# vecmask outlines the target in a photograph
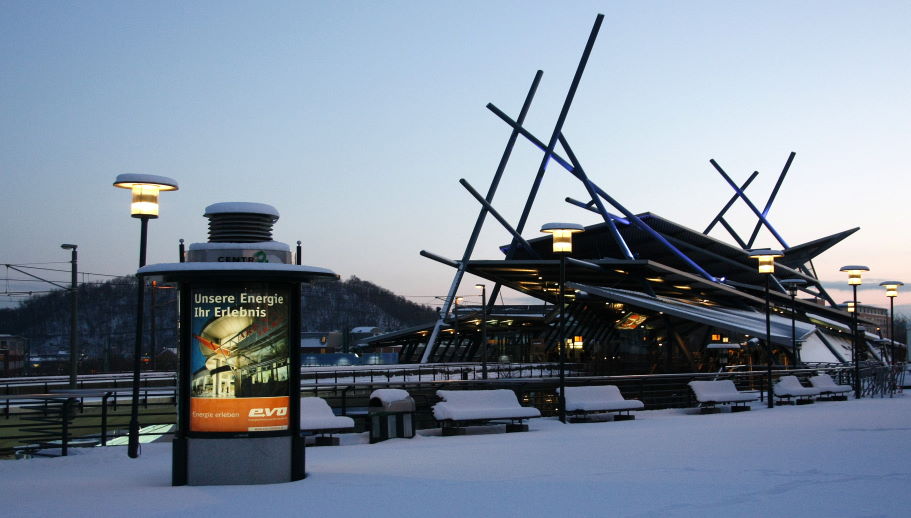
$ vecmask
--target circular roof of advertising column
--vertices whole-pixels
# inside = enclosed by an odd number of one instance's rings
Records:
[[[148,265],[139,269],[136,274],[145,277],[159,277],[163,282],[214,281],[229,280],[248,281],[310,282],[324,280],[338,280],[340,276],[331,270],[319,267],[278,263],[238,262],[184,262],[182,263],[165,263]]]
[[[251,202],[222,202],[215,203],[206,207],[204,215],[206,217],[217,214],[240,214],[244,213],[253,214],[259,214],[272,216],[277,220],[280,216],[278,210],[274,207],[268,204]]]

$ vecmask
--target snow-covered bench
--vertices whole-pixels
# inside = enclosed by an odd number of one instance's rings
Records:
[[[641,401],[634,399],[625,399],[616,385],[605,385],[603,386],[589,386],[567,387],[565,395],[566,413],[584,417],[593,414],[616,412],[613,420],[630,420],[636,417],[629,413],[630,410],[643,409],[644,405]],[[559,394],[559,387],[556,392]]]
[[[737,390],[735,384],[730,380],[715,380],[713,381],[692,381],[688,383],[690,387],[695,395],[697,400],[702,406],[701,413],[711,413],[718,412],[721,410],[715,405],[722,404],[731,404],[731,412],[748,411],[751,407],[745,403],[760,399],[756,394],[741,392]]]
[[[433,417],[440,423],[443,435],[456,435],[465,433],[463,426],[489,424],[494,421],[509,421],[506,425],[506,432],[528,431],[528,427],[522,420],[541,416],[538,408],[521,406],[514,392],[507,389],[496,389],[494,390],[437,390],[437,396],[443,400],[433,406]]]
[[[774,386],[773,391],[776,397],[780,400],[784,400],[788,404],[792,403],[792,398],[797,405],[814,403],[814,398],[820,395],[822,391],[817,388],[806,387],[802,385],[797,377],[792,375],[780,377],[778,381]]]
[[[847,394],[853,391],[853,387],[849,385],[836,384],[832,378],[827,374],[821,374],[810,377],[809,380],[814,388],[820,389],[820,393],[821,399],[825,398],[831,401],[842,401],[847,400]]]
[[[315,445],[339,445],[339,438],[330,436],[334,433],[354,430],[354,420],[346,416],[336,416],[331,408],[324,399],[317,397],[302,397],[300,401],[300,428],[302,433],[319,434],[315,439]]]

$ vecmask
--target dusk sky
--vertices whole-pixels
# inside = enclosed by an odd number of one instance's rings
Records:
[[[178,238],[193,243],[207,240],[204,207],[215,202],[242,201],[269,203],[281,212],[274,238],[292,245],[303,240],[303,264],[331,268],[345,278],[356,275],[428,306],[447,293],[453,270],[419,255],[421,248],[455,260],[461,256],[480,207],[457,182],[461,177],[485,193],[511,130],[484,107],[490,101],[515,118],[537,69],[545,73],[525,126],[545,141],[550,135],[597,13],[606,17],[563,131],[592,179],[633,212],[650,211],[701,232],[733,193],[708,162],[713,158],[740,184],[756,169],[760,174],[746,192],[762,207],[791,151],[798,154],[769,217],[790,246],[855,227],[862,229],[819,258],[814,265],[837,301],[850,298],[842,264],[869,265],[860,302],[888,307],[880,280],[910,280],[908,233],[911,154],[911,1],[844,1],[454,2],[0,1],[0,215],[0,263],[27,264],[69,260],[60,243],[78,243],[80,271],[112,275],[134,274],[138,258],[139,221],[129,217],[129,193],[111,186],[118,173],[146,173],[176,178],[181,190],[161,194],[161,217],[149,224],[149,263],[176,261]],[[566,196],[587,200],[583,186],[557,165],[550,166],[524,235],[530,239],[546,221],[599,222],[595,215],[562,202]],[[542,155],[527,142],[520,140],[493,205],[515,224]],[[495,259],[510,236],[490,217],[473,257]],[[747,236],[756,220],[741,202],[732,212],[732,224]],[[3,281],[0,291],[45,290],[44,284]],[[770,234],[762,233],[756,247],[779,247]],[[473,278],[466,278],[459,293],[476,297]],[[8,307],[22,298],[3,296],[0,307]],[[911,300],[910,285],[895,303]],[[720,227],[711,235],[732,242]],[[24,276],[5,269],[3,279]],[[48,272],[56,280],[68,279],[67,274]]]

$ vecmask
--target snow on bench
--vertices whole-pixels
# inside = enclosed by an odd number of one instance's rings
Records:
[[[567,414],[574,414],[584,416],[594,413],[600,413],[617,412],[613,420],[630,420],[636,418],[628,411],[645,408],[641,401],[634,399],[625,399],[616,385],[605,385],[603,386],[588,386],[566,387],[565,400]],[[559,396],[559,387],[556,392]]]
[[[331,408],[324,399],[317,397],[302,397],[300,401],[300,428],[302,432],[308,432],[312,434],[320,434],[324,437],[316,437],[316,445],[339,445],[339,439],[331,437],[331,433],[354,430],[354,420],[346,416],[336,416]]]
[[[851,392],[854,388],[850,385],[846,385],[836,384],[828,374],[820,374],[809,378],[809,379],[813,387],[821,390],[820,396],[827,396],[829,400],[847,400],[846,394]]]
[[[796,376],[790,375],[780,377],[777,383],[774,384],[773,392],[778,399],[784,399],[789,405],[793,397],[796,404],[809,404],[814,402],[814,398],[822,393],[821,389],[809,387],[804,387]]]
[[[747,393],[738,391],[732,380],[716,380],[714,381],[692,381],[688,383],[696,397],[697,401],[703,406],[702,413],[711,413],[721,411],[714,405],[721,404],[731,404],[731,412],[747,411],[751,408],[744,403],[757,400],[759,397],[755,394]]]
[[[434,418],[441,424],[443,435],[464,434],[464,426],[470,424],[487,424],[491,421],[510,420],[506,427],[506,432],[528,431],[528,424],[522,424],[523,419],[540,417],[540,412],[537,408],[521,406],[513,390],[503,389],[493,390],[437,390],[437,396],[444,400],[433,405]]]

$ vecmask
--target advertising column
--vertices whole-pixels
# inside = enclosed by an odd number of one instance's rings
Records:
[[[275,434],[289,430],[290,375],[291,363],[290,353],[289,300],[291,294],[288,286],[251,282],[238,282],[213,285],[192,285],[190,292],[190,366],[189,432],[194,435],[250,436]]]

